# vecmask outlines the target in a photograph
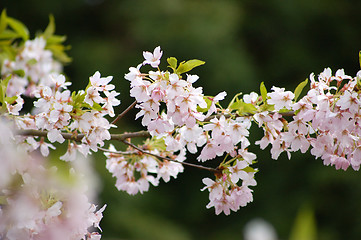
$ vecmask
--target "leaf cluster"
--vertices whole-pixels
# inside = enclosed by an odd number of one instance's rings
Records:
[[[168,62],[170,68],[173,69],[173,72],[179,75],[190,71],[194,68],[202,65],[206,63],[205,62],[197,59],[187,60],[189,61],[182,61],[178,66],[177,62],[178,62],[176,58],[175,57],[171,57],[167,59],[167,63]]]
[[[19,51],[21,51],[26,41],[30,39],[29,29],[20,21],[11,17],[7,16],[6,9],[1,12],[0,19],[0,65],[2,65],[5,59],[14,60]],[[50,50],[53,53],[54,57],[64,64],[71,62],[71,58],[67,55],[65,51],[71,47],[63,45],[64,41],[66,40],[66,36],[55,35],[55,23],[54,18],[51,14],[49,17],[49,23],[44,32],[38,34],[39,37],[43,37],[46,41],[46,49]]]

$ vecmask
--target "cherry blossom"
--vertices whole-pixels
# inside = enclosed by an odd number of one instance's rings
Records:
[[[254,143],[264,149],[270,146],[271,157],[276,160],[284,151],[290,159],[292,153],[298,151],[305,153],[309,150],[312,155],[338,170],[359,169],[361,164],[361,135],[360,88],[361,70],[352,78],[341,68],[333,74],[331,68],[325,68],[319,75],[309,74],[310,90],[302,97],[299,90],[292,92],[274,85],[269,93],[262,86],[260,95],[254,92],[245,95],[237,94],[228,107],[223,108],[220,103],[228,94],[223,91],[214,96],[204,95],[202,87],[192,85],[199,80],[199,76],[187,73],[197,61],[183,62],[178,66],[169,58],[170,70],[160,70],[160,65],[163,52],[159,46],[151,52],[143,51],[144,60],[135,67],[131,67],[124,77],[130,84],[130,95],[136,101],[113,121],[109,120],[118,114],[115,107],[120,105],[119,94],[112,83],[113,76],[102,76],[98,70],[91,76],[85,89],[70,91],[60,63],[47,48],[47,39],[40,37],[19,43],[19,48],[14,48],[15,58],[11,60],[5,58],[1,67],[2,85],[0,129],[4,136],[0,140],[0,148],[2,155],[0,174],[0,189],[7,201],[0,209],[0,238],[13,239],[30,238],[57,239],[100,239],[99,232],[90,232],[91,226],[101,230],[99,223],[102,218],[106,205],[97,210],[97,206],[91,203],[91,193],[86,192],[86,185],[80,177],[89,166],[82,159],[99,150],[104,152],[106,168],[115,179],[115,187],[131,195],[147,193],[151,185],[158,186],[161,180],[168,182],[184,171],[184,164],[209,170],[215,176],[203,178],[204,189],[210,193],[207,208],[214,207],[215,213],[228,215],[253,201],[252,187],[257,185],[255,174],[259,171],[252,166],[258,157],[247,149],[251,144],[249,137],[252,124],[264,130],[264,136]],[[132,107],[138,109],[134,119],[139,119],[150,137],[137,146],[129,139],[121,138],[116,134],[111,133],[118,119]],[[76,180],[74,186],[66,186],[52,175],[60,174],[55,167],[48,167],[46,157],[51,156],[58,143],[67,144],[67,149],[59,159],[68,162],[70,168],[67,174]],[[23,113],[24,96],[33,97],[34,108],[28,113]],[[118,151],[108,141],[117,139],[128,146],[125,151]],[[15,173],[20,176],[18,188],[11,195],[9,189]],[[198,165],[191,164],[186,161],[186,151],[197,155]],[[201,165],[206,160],[218,165],[215,169]],[[154,71],[142,72],[148,63]],[[46,195],[39,193],[39,189],[45,190]],[[16,129],[9,129],[10,124]]]
[[[46,43],[45,39],[41,37],[34,38],[36,39],[26,41],[22,50],[16,56],[14,62],[7,59],[4,61],[1,69],[1,76],[5,77],[17,70],[24,70],[24,76],[15,75],[11,80],[7,89],[7,94],[10,96],[14,96],[18,94],[24,94],[29,97],[40,85],[52,87],[57,84],[52,79],[51,74],[60,74],[62,70],[62,66],[61,63],[55,60],[51,51],[46,49]],[[63,86],[67,86],[67,84],[62,84]]]
[[[160,58],[161,58],[163,53],[160,48],[160,46],[159,46],[155,48],[153,53],[147,51],[143,52],[143,55],[145,59],[142,65],[149,64],[154,68],[158,67],[158,66],[160,63]]]
[[[291,109],[292,103],[292,99],[294,98],[294,94],[293,93],[289,91],[285,91],[285,89],[284,88],[280,88],[273,86],[272,88],[273,92],[267,94],[267,96],[271,98],[267,100],[268,105],[269,104],[274,105],[275,110],[277,111],[283,109],[281,108]]]

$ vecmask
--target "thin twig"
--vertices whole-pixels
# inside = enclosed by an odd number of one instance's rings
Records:
[[[107,149],[102,147],[98,147],[98,149],[104,152],[115,154],[124,155],[139,155],[139,154],[138,150],[137,152],[133,151],[134,152],[126,151],[115,151]]]
[[[111,123],[111,124],[115,124],[117,122],[130,110],[137,104],[137,101],[134,101],[131,105],[116,117]]]
[[[222,117],[220,116],[225,116],[225,118],[229,118],[233,116],[233,115],[237,117],[247,117],[255,115],[252,113],[247,113],[242,115],[238,115],[237,113],[228,114],[218,113],[219,114],[212,115],[204,119],[203,122],[208,122],[212,119]],[[289,111],[287,112],[282,112],[278,114],[282,115],[284,117],[294,116],[295,114],[295,112],[293,111]],[[276,113],[278,112],[269,112],[272,113]]]
[[[122,140],[120,141],[127,145],[128,145],[137,150],[141,152],[142,153],[155,157],[161,159],[171,161],[182,164],[183,165],[189,166],[204,170],[210,171],[215,173],[219,173],[221,171],[218,169],[212,168],[186,162],[182,162],[177,160],[165,157],[160,156],[146,151],[125,140]]]

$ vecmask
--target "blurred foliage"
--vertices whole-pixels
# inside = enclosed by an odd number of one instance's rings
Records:
[[[296,217],[296,219],[293,227],[291,233],[289,240],[316,240],[317,238],[317,232],[316,228],[317,228],[314,216],[313,209],[305,204],[305,205],[301,207]]]
[[[68,37],[66,43],[73,46],[68,52],[74,61],[64,69],[75,89],[84,88],[88,82],[88,77],[98,70],[105,76],[112,75],[121,94],[122,103],[118,110],[124,109],[133,101],[129,96],[128,82],[123,77],[130,66],[135,66],[142,61],[142,50],[152,50],[159,44],[164,51],[162,68],[166,67],[166,58],[174,56],[180,61],[196,58],[205,61],[205,65],[197,68],[192,73],[200,75],[199,86],[203,86],[206,95],[214,95],[225,89],[228,94],[225,104],[238,92],[259,91],[258,85],[263,81],[269,89],[273,85],[292,90],[312,72],[318,73],[328,66],[335,70],[343,67],[348,75],[355,75],[359,69],[358,58],[361,35],[361,1],[321,0],[284,1],[280,0],[255,1],[249,0],[87,0],[56,0],[52,1],[34,0],[1,0],[0,9],[6,8],[8,15],[25,23],[31,34],[47,26],[49,14],[53,14],[56,21],[56,33]],[[358,203],[361,198],[360,174],[350,169],[345,172],[323,166],[321,159],[315,160],[308,154],[295,154],[289,162],[285,157],[273,162],[268,151],[261,151],[256,147],[250,147],[258,156],[258,185],[254,189],[254,202],[230,216],[214,216],[214,209],[207,210],[208,193],[199,191],[202,187],[201,179],[212,174],[195,169],[186,168],[184,174],[167,184],[162,184],[143,195],[129,196],[116,190],[113,179],[107,171],[101,154],[94,154],[97,169],[103,178],[103,189],[100,200],[108,204],[102,224],[104,239],[242,239],[242,229],[247,222],[255,218],[263,218],[275,226],[280,239],[287,239],[290,234],[299,209],[306,203],[312,206],[317,227],[317,235],[320,240],[361,239],[361,208]],[[139,122],[134,122],[134,109],[123,120],[117,131],[140,129]],[[251,141],[261,139],[261,131],[254,129]],[[196,161],[190,156],[188,161]]]

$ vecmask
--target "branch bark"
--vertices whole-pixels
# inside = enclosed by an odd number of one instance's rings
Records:
[[[144,137],[146,138],[151,136],[148,131],[139,131],[137,132],[126,133],[118,134],[111,134],[111,139],[109,140],[114,140],[121,141],[130,138]],[[18,136],[19,135],[28,136],[33,136],[46,137],[48,132],[49,131],[35,130],[21,130],[17,131]],[[65,138],[63,139],[78,141],[76,142],[81,142],[82,138],[86,135],[84,134],[79,134],[65,133],[61,133],[61,135]]]

